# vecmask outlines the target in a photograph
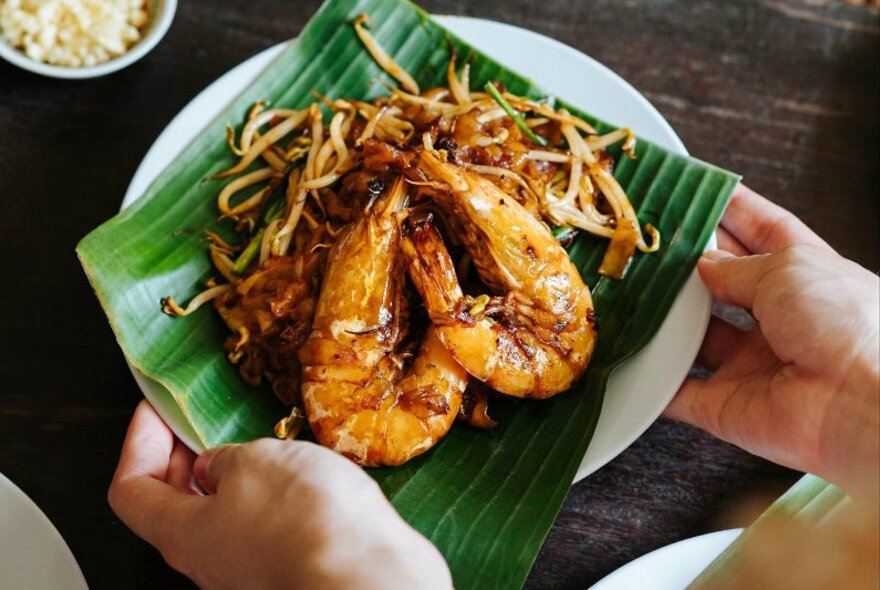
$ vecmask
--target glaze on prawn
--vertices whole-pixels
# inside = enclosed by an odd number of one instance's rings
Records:
[[[317,305],[312,332],[298,355],[302,365],[302,397],[311,428],[319,442],[363,465],[399,465],[430,448],[447,433],[460,408],[468,376],[429,327],[417,353],[407,368],[400,346],[407,331],[403,289],[404,271],[400,254],[400,228],[396,217],[406,199],[404,182],[399,178],[386,197],[367,206],[364,215],[339,237],[330,255]]]
[[[544,224],[491,181],[445,161],[427,150],[420,154],[411,175],[435,188],[430,192],[470,256],[481,279],[495,292],[492,296],[466,297],[463,293],[451,259],[436,228],[429,219],[415,225],[402,246],[408,258],[410,275],[423,300],[440,339],[465,370],[498,391],[518,397],[547,398],[570,387],[582,374],[588,364],[596,338],[590,292],[566,252]]]

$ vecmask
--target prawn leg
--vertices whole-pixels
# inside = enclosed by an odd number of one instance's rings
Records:
[[[431,152],[422,151],[413,171],[423,179],[448,187],[431,193],[432,197],[464,245],[481,279],[495,293],[474,298],[463,295],[454,267],[440,235],[430,218],[412,226],[401,247],[407,258],[410,277],[423,298],[440,340],[469,373],[502,393],[518,397],[547,398],[567,389],[581,376],[590,359],[596,338],[591,295],[566,252],[543,223],[492,183],[446,161]]]

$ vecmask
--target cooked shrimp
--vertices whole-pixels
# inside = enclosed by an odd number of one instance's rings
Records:
[[[403,270],[399,251],[400,231],[397,216],[406,199],[404,182],[399,178],[386,197],[367,206],[364,215],[339,237],[331,253],[318,302],[311,334],[298,355],[303,365],[302,397],[311,427],[319,442],[364,465],[399,465],[432,447],[449,429],[459,410],[468,376],[438,339],[430,327],[409,367],[404,364],[406,354],[400,347],[407,329]]]
[[[430,218],[415,226],[405,239],[402,247],[409,260],[409,273],[423,300],[440,339],[461,365],[472,375],[500,392],[519,397],[547,398],[568,388],[585,371],[596,339],[591,296],[569,256],[543,223],[490,181],[440,159],[431,152],[421,152],[413,172],[434,187],[448,187],[431,193],[462,241],[481,279],[495,292],[495,296],[466,297],[460,288],[454,265]]]

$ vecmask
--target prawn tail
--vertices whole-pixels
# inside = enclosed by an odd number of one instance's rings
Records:
[[[401,248],[407,263],[410,278],[422,297],[429,315],[435,323],[442,323],[454,320],[464,296],[457,277],[455,267],[431,214],[421,219],[407,218]]]

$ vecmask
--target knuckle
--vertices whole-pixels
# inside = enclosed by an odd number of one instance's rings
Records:
[[[204,475],[207,481],[202,483],[208,486],[206,488],[219,488],[221,480],[225,484],[236,479],[240,473],[242,464],[246,465],[246,461],[243,461],[241,456],[244,452],[239,445],[229,445],[210,450],[212,454],[206,467]]]
[[[786,247],[779,252],[778,258],[783,265],[787,267],[800,264],[808,260],[809,258],[806,251],[810,249],[809,246],[798,244],[794,244]]]
[[[279,459],[292,464],[296,464],[298,468],[308,467],[317,463],[321,462],[323,455],[322,451],[326,450],[313,443],[302,441],[294,441],[284,442],[278,441],[280,445]]]
[[[259,465],[271,460],[279,451],[279,446],[283,441],[267,438],[261,438],[242,445],[236,446],[234,459],[240,464],[251,465]]]
[[[362,469],[346,458],[326,448],[313,443],[302,441],[296,441],[284,444],[284,449],[280,456],[288,468],[294,467],[304,485],[329,494],[346,496],[353,493],[369,495],[381,494],[381,490],[375,480],[367,475]]]
[[[817,255],[824,255],[813,246],[797,244],[786,247],[770,257],[770,264],[763,280],[764,286],[772,287],[765,290],[777,300],[781,297],[786,297],[790,295],[792,290],[804,282],[805,272],[817,264],[822,264],[817,259]]]
[[[789,269],[799,269],[807,267],[814,267],[818,265],[823,265],[825,261],[833,257],[837,258],[836,253],[831,252],[827,249],[814,244],[799,243],[791,245],[783,249],[779,254],[782,265]]]
[[[266,437],[255,440],[240,447],[250,453],[257,453],[261,455],[264,455],[275,451],[279,445],[283,445],[283,442],[279,440]]]
[[[242,464],[247,464],[252,457],[253,453],[249,447],[250,443],[242,445],[231,445],[225,446],[220,450],[218,455],[214,459],[214,463],[217,465],[223,464],[223,470],[231,473],[238,471]]]

